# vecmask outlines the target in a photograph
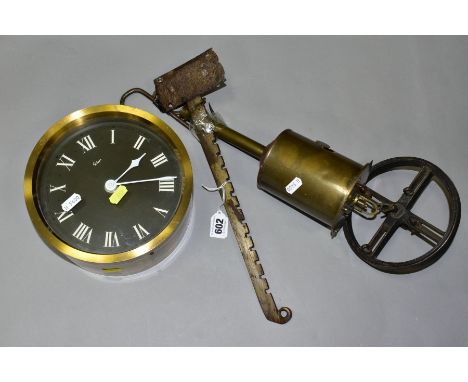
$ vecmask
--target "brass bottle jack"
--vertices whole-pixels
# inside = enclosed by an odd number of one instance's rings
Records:
[[[435,165],[423,159],[412,157],[400,157],[388,159],[375,165],[369,163],[362,165],[336,152],[323,142],[311,140],[290,130],[285,130],[269,145],[265,146],[228,127],[211,108],[207,109],[204,96],[225,86],[224,70],[214,50],[210,49],[186,63],[155,79],[155,92],[151,94],[140,88],[132,88],[121,97],[121,104],[132,94],[139,93],[150,99],[162,112],[167,113],[194,133],[200,142],[218,187],[225,182],[226,199],[224,204],[258,298],[267,319],[279,323],[286,323],[292,316],[289,308],[277,308],[270,293],[241,209],[219,148],[215,141],[217,137],[260,161],[257,183],[258,187],[317,220],[330,228],[333,238],[342,227],[352,250],[365,262],[380,271],[403,274],[422,270],[437,261],[449,247],[457,231],[460,219],[461,209],[458,193],[450,178]],[[440,229],[410,211],[431,181],[436,182],[446,196],[449,208],[449,221],[446,229]],[[378,256],[389,240],[400,227],[428,243],[432,248],[422,255],[408,261],[394,262],[379,260]],[[367,182],[380,174],[399,169],[408,169],[416,171],[416,176],[397,201],[392,201],[366,186]],[[368,243],[360,244],[354,234],[351,219],[353,212],[366,219],[373,219],[380,215],[385,219]]]

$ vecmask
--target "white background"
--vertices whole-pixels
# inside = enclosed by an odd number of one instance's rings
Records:
[[[390,345],[413,346],[466,345],[468,340],[467,319],[468,266],[466,228],[463,214],[458,236],[445,256],[431,268],[412,275],[398,276],[381,273],[367,266],[352,253],[341,233],[332,241],[327,229],[256,189],[257,161],[221,143],[222,150],[277,304],[293,309],[293,319],[282,327],[264,319],[232,233],[225,241],[209,239],[209,219],[220,203],[217,195],[200,189],[214,183],[197,141],[181,126],[164,116],[186,145],[192,160],[195,179],[194,190],[195,224],[187,245],[166,270],[145,279],[122,283],[108,282],[92,277],[53,254],[41,241],[29,220],[23,199],[22,188],[24,170],[30,151],[47,128],[67,113],[91,105],[117,102],[124,91],[137,85],[152,91],[152,79],[210,47],[215,48],[226,71],[227,87],[208,97],[214,107],[232,127],[265,144],[287,128],[330,144],[335,150],[359,162],[378,161],[397,155],[410,155],[426,158],[446,170],[458,188],[463,205],[468,190],[465,146],[468,136],[468,39],[461,37],[19,37],[4,37],[0,39],[2,81],[0,109],[2,122],[2,190],[0,230],[5,249],[0,259],[0,298],[3,312],[0,316],[0,345],[112,346],[117,345],[247,346]],[[128,103],[162,116],[147,100],[135,97]],[[442,214],[443,205],[427,201],[424,209],[435,218]],[[391,246],[398,255],[404,252],[407,246],[397,242]]]
[[[45,0],[41,2],[28,1],[4,4],[2,11],[2,33],[134,34],[191,34],[195,33],[278,34],[466,34],[466,2],[459,0],[427,0],[380,2],[369,0],[354,1],[338,0],[324,2],[293,0],[286,2],[238,1],[235,5],[209,0],[200,3],[180,0],[176,4],[141,0],[136,0],[131,3],[116,0],[111,3],[86,0],[58,7],[55,1]],[[90,348],[12,349],[2,348],[2,375],[9,380],[33,380],[43,374],[50,380],[63,380],[64,375],[72,382],[95,376],[108,377],[110,373],[114,380],[142,379],[154,376],[199,380],[233,380],[259,378],[273,380],[283,380],[289,378],[316,378],[328,380],[379,380],[384,381],[420,379],[437,380],[444,378],[454,379],[464,373],[463,365],[467,355],[464,349],[379,348],[325,349],[321,348],[293,349],[280,348],[180,349],[154,348],[144,351],[140,348],[112,349]],[[115,359],[125,360],[125,366],[115,367]],[[110,370],[102,364],[111,365]]]

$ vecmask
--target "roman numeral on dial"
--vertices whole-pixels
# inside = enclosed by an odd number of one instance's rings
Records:
[[[73,216],[73,212],[68,212],[62,211],[60,212],[56,212],[53,214],[57,217],[57,221],[58,219],[59,223],[61,223],[66,220],[72,216]]]
[[[137,234],[139,239],[141,240],[145,237],[149,235],[149,232],[140,224],[136,224],[138,225],[134,225],[133,228]]]
[[[155,157],[151,159],[151,162],[155,168],[159,166],[168,161],[164,153],[161,153]]]
[[[56,163],[56,166],[63,166],[69,171],[71,171],[71,167],[75,164],[76,161],[70,158],[64,154],[63,153],[59,159],[59,162]]]
[[[159,180],[159,191],[162,192],[174,192],[174,179],[170,179],[166,180]]]
[[[118,247],[119,245],[118,237],[116,232],[107,232],[106,230],[105,242],[104,247]]]
[[[64,185],[56,187],[52,185],[49,185],[50,188],[49,189],[50,193],[57,191],[67,192],[66,191],[66,185]]]
[[[90,136],[91,135],[88,135],[83,138],[77,141],[76,142],[83,148],[83,152],[85,153],[96,147],[96,146]]]
[[[158,213],[164,218],[165,218],[167,214],[170,211],[162,209],[155,207],[152,208]]]
[[[89,244],[91,237],[93,229],[81,222],[80,222],[79,226],[76,229],[72,235],[79,240],[85,242]]]
[[[138,150],[139,150],[142,145],[146,139],[146,138],[140,135],[137,140],[133,147]]]

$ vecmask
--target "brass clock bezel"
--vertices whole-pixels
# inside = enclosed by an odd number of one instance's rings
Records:
[[[28,212],[35,228],[46,244],[54,250],[79,263],[102,264],[106,266],[116,263],[121,264],[141,257],[156,250],[168,241],[184,220],[187,214],[191,201],[193,186],[192,169],[190,159],[183,143],[172,129],[163,121],[151,113],[130,106],[106,104],[88,107],[74,112],[62,118],[49,128],[34,147],[27,164],[24,180],[24,195]],[[176,211],[168,225],[161,232],[146,243],[132,250],[113,254],[100,254],[87,252],[74,248],[56,236],[50,229],[41,215],[37,202],[35,182],[40,163],[46,152],[64,135],[74,129],[79,129],[88,121],[94,118],[113,117],[117,116],[139,121],[154,129],[158,134],[162,134],[173,147],[179,156],[182,172],[182,190],[181,199]]]

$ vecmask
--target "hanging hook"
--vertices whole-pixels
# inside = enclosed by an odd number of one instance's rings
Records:
[[[125,103],[127,98],[131,95],[136,94],[140,94],[147,98],[148,99],[154,104],[157,106],[157,100],[156,93],[152,94],[149,93],[143,89],[139,88],[132,88],[124,93],[121,97],[120,102],[120,104],[124,105]]]

